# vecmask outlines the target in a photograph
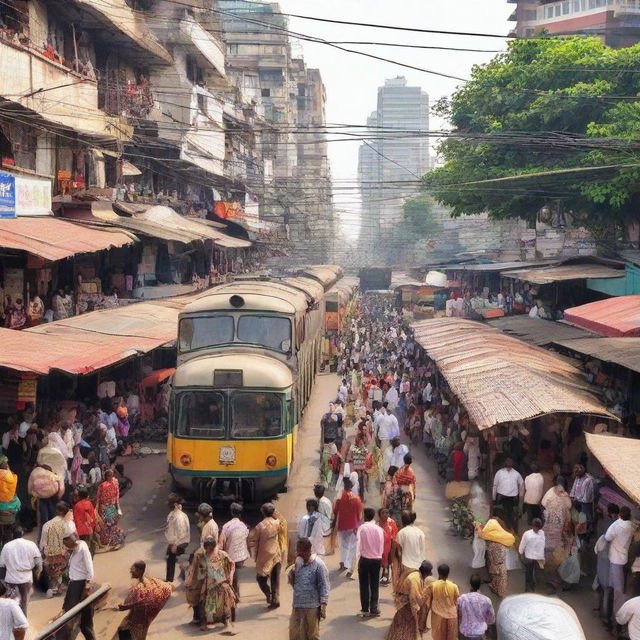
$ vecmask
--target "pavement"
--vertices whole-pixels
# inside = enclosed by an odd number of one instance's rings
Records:
[[[95,558],[96,582],[112,584],[111,603],[123,597],[130,586],[128,568],[137,559],[146,560],[149,575],[163,578],[165,542],[163,529],[167,511],[166,496],[171,491],[165,455],[150,455],[142,459],[125,461],[126,473],[133,481],[133,488],[122,498],[123,518],[121,523],[127,534],[126,545],[119,551],[98,554]],[[417,479],[417,497],[415,505],[418,523],[426,534],[428,559],[435,565],[445,561],[451,566],[451,577],[460,587],[462,592],[467,591],[472,551],[470,543],[451,534],[444,483],[438,478],[433,461],[426,457],[422,446],[411,447]],[[319,454],[319,422],[331,399],[335,397],[339,381],[334,374],[318,376],[302,425],[288,492],[280,496],[277,505],[288,521],[290,529],[297,528],[297,519],[305,513],[305,500],[312,495],[312,487],[318,476]],[[348,580],[338,572],[338,555],[324,557],[330,572],[331,589],[327,620],[322,623],[321,636],[328,639],[343,637],[352,640],[382,640],[395,612],[390,587],[382,587],[380,601],[381,617],[365,620],[358,618],[359,601],[357,580]],[[287,636],[292,593],[283,576],[281,583],[281,609],[269,611],[255,581],[254,567],[249,563],[240,572],[241,601],[237,613],[237,637],[248,638],[257,633],[261,640],[281,640]],[[179,585],[167,605],[150,628],[150,637],[158,640],[207,635],[220,636],[221,626],[205,633],[188,624],[192,614],[185,602],[184,588]],[[591,610],[595,599],[587,584],[576,591],[562,594],[562,598],[576,610],[589,640],[611,639]],[[49,599],[35,592],[29,609],[30,637],[61,609],[62,597]],[[520,569],[509,572],[509,592],[516,593],[524,590],[524,575]],[[378,494],[373,491],[367,505],[379,507]],[[226,514],[215,514],[220,523],[226,519]],[[195,545],[196,531],[194,527],[192,540]],[[104,635],[98,640],[111,640]],[[424,640],[432,638],[428,631]]]

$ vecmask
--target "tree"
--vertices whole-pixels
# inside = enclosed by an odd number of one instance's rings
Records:
[[[517,217],[534,221],[540,208],[550,205],[570,213],[573,219],[591,229],[613,228],[637,219],[640,205],[640,166],[593,169],[613,165],[640,165],[640,45],[617,50],[604,46],[598,39],[577,37],[560,39],[546,37],[536,39],[511,41],[508,50],[485,65],[473,67],[471,80],[457,91],[450,100],[442,100],[436,106],[437,112],[450,120],[454,130],[438,147],[446,164],[424,176],[424,188],[457,216],[487,212],[495,219]],[[504,178],[508,180],[470,184]]]

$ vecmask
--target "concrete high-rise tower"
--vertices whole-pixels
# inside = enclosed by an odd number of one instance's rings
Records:
[[[389,249],[388,243],[390,231],[402,220],[404,201],[418,190],[418,181],[429,169],[429,95],[419,87],[408,86],[405,77],[397,77],[386,81],[378,90],[377,108],[367,120],[367,136],[360,150],[358,173],[362,203],[360,247],[367,254],[381,257],[379,242],[388,242],[384,249]],[[388,262],[390,253],[386,250],[385,254]]]

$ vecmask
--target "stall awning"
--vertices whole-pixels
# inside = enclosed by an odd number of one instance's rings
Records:
[[[75,223],[51,216],[39,216],[41,217],[6,219],[0,220],[0,247],[23,251],[50,260],[60,260],[76,254],[89,253],[127,245],[137,241],[136,236],[121,230],[105,228],[99,229]]]
[[[577,264],[573,265],[564,265],[535,269],[521,269],[510,271],[506,271],[501,274],[504,277],[521,280],[534,284],[542,285],[565,281],[579,280],[591,278],[625,278],[625,273],[624,269],[616,269],[607,266],[596,264]]]
[[[611,298],[567,309],[564,315],[564,322],[587,329],[607,337],[621,337],[640,336],[640,295],[630,295]]]
[[[468,320],[453,318],[442,318],[422,321],[411,324],[418,343],[435,362],[453,392],[460,400],[468,412],[471,420],[482,430],[498,424],[531,419],[537,416],[556,413],[591,414],[617,420],[591,393],[581,371],[547,351],[522,342],[486,325]]]
[[[487,320],[488,324],[501,330],[507,334],[512,335],[527,343],[542,346],[564,340],[570,341],[575,339],[593,337],[593,334],[585,330],[562,323],[540,318],[531,318],[527,315],[516,315]]]
[[[633,371],[640,373],[640,338],[608,338],[595,337],[583,339],[558,341],[554,339],[553,343],[581,354],[587,355],[602,361],[619,365]]]
[[[638,460],[640,460],[640,440],[615,436],[611,435],[586,433],[587,447],[598,460],[606,472],[625,493],[638,504],[640,504],[640,474],[638,474]]]

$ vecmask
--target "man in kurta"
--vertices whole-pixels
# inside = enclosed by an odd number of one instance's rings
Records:
[[[425,608],[431,610],[432,618],[432,640],[458,640],[458,622],[457,601],[459,597],[459,591],[458,586],[448,579],[450,570],[448,565],[442,563],[438,568],[438,580],[426,586],[425,591]]]
[[[171,584],[155,578],[145,577],[146,565],[144,561],[138,560],[130,568],[131,578],[135,580],[124,602],[118,606],[117,610],[129,612],[118,629],[120,640],[145,640],[150,625],[169,600],[173,589]]]
[[[261,509],[263,520],[251,531],[248,541],[250,550],[255,559],[256,565],[256,579],[261,590],[265,595],[267,603],[269,609],[275,609],[280,606],[279,593],[281,565],[283,558],[283,544],[286,544],[286,522],[283,529],[283,522],[277,517],[275,506],[271,503],[265,503]]]

